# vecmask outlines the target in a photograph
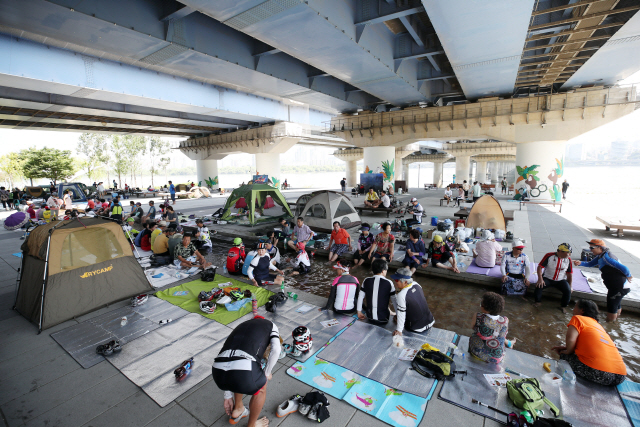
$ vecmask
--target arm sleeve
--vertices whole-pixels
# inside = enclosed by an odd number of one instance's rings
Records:
[[[224,393],[224,399],[232,399],[234,396],[234,394],[230,391],[225,390]]]
[[[360,290],[357,301],[357,310],[358,312],[362,312],[363,307],[363,303],[365,295],[365,294],[362,288]]]
[[[404,331],[404,327],[406,316],[406,299],[405,301],[406,292],[401,291],[396,294],[394,307],[396,308],[397,318],[397,323],[396,330],[400,332]]]
[[[324,309],[327,310],[331,309],[334,305],[336,296],[337,288],[337,286],[333,285],[332,284],[329,297],[325,306]]]
[[[580,264],[580,266],[588,267],[592,267],[597,265],[598,261],[597,258],[594,257],[591,261],[586,262],[582,261]]]
[[[526,257],[525,266],[525,279],[527,279],[527,281],[531,274],[531,270],[530,266],[531,264],[528,257]]]
[[[254,268],[258,265],[259,257],[257,257],[257,256],[253,258],[248,269],[247,274],[248,278],[251,280],[255,279],[254,278],[253,272]]]
[[[501,270],[502,276],[505,276],[507,274],[506,271],[507,256],[505,253],[505,256],[503,256],[501,264]]]
[[[271,375],[271,373],[273,368],[276,364],[279,358],[279,356],[282,350],[279,337],[271,337],[270,341],[271,347],[271,351],[265,369],[265,376]]]

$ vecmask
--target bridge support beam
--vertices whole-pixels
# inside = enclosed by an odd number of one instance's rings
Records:
[[[465,179],[469,183],[470,177],[469,171],[470,169],[470,156],[457,155],[455,158],[456,170],[456,177],[455,182],[461,184],[462,184]]]
[[[346,174],[347,188],[352,188],[356,186],[358,181],[357,176],[357,160],[346,160]]]
[[[519,175],[516,171],[516,181],[520,175],[525,179],[516,184],[516,189],[526,186],[532,200],[536,200],[551,199],[560,197],[555,195],[561,193],[560,189],[562,180],[563,170],[563,165],[566,141],[564,140],[544,141],[524,143],[518,143],[516,147],[516,166],[524,169],[523,173]],[[503,172],[506,174],[506,167]]]
[[[482,184],[486,183],[487,179],[487,162],[485,161],[476,161],[476,173],[475,180]]]
[[[256,153],[255,156],[256,174],[263,175],[268,175],[272,182],[275,178],[278,182],[282,182],[280,167],[280,153]]]
[[[435,184],[440,189],[443,185],[443,162],[433,162],[433,184]]]
[[[394,146],[380,146],[378,147],[366,147],[363,149],[364,159],[364,163],[365,173],[370,170],[374,173],[384,173],[383,185],[386,190],[390,185],[394,187],[395,179],[396,150]]]

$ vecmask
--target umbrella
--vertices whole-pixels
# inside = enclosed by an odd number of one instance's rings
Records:
[[[24,212],[17,212],[12,214],[5,220],[4,225],[5,230],[15,230],[20,228],[29,221],[29,215]]]

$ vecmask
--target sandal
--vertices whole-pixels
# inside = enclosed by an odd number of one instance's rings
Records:
[[[244,418],[249,416],[249,409],[245,407],[244,410],[240,416],[236,418],[231,418],[229,419],[229,423],[233,425],[237,424],[240,420]]]

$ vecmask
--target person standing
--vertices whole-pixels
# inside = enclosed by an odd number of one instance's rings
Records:
[[[336,261],[342,254],[348,250],[351,251],[351,237],[345,229],[340,227],[340,223],[336,220],[333,224],[333,230],[331,233],[329,244],[330,251],[329,256],[329,262],[332,263]]]
[[[346,178],[343,178],[340,182],[342,192],[345,192],[346,190]]]
[[[0,188],[0,200],[5,210],[9,210],[10,208],[10,204],[8,208],[8,205],[10,196],[8,191],[6,190],[4,186]]]
[[[429,309],[422,287],[412,279],[410,268],[404,267],[397,270],[391,277],[395,282],[397,311],[396,320],[396,328],[393,332],[393,335],[402,335],[403,330],[405,329],[411,332],[424,332],[431,328],[435,322],[434,318]]]
[[[117,190],[118,186],[116,181],[114,178],[113,182],[113,186],[114,190]]]
[[[61,206],[60,199],[57,198],[55,193],[51,193],[51,194],[47,201],[47,206],[49,207],[50,211],[50,219],[54,219],[58,217],[60,206]]]
[[[272,371],[275,366],[282,350],[278,328],[274,323],[257,315],[254,319],[247,320],[239,325],[230,333],[218,355],[214,360],[212,371],[213,380],[224,393],[224,407],[226,414],[230,417],[229,422],[235,425],[243,418],[248,417],[248,427],[267,427],[269,423],[268,417],[258,418],[266,400],[266,390],[268,382],[272,377]],[[263,370],[260,363],[269,348],[267,363]],[[245,407],[243,403],[243,395],[250,395],[249,408]]]
[[[563,199],[566,199],[566,193],[570,185],[567,181],[566,178],[562,184],[562,193]]]
[[[99,182],[97,188],[98,193],[99,197],[103,197],[105,193],[105,189],[103,185],[103,182]],[[53,187],[54,189],[55,192],[55,187]]]
[[[64,207],[66,209],[73,209],[72,202],[71,192],[70,190],[66,190],[64,196],[63,195]]]
[[[375,259],[371,267],[374,276],[366,278],[362,283],[358,297],[357,308],[357,315],[360,320],[368,319],[370,323],[381,325],[386,325],[390,317],[389,303],[392,302],[395,310],[396,308],[396,294],[394,285],[392,281],[386,278],[388,267],[388,263],[382,259]],[[366,305],[363,310],[363,304],[366,300]]]
[[[624,296],[630,292],[630,288],[623,288],[627,281],[631,282],[633,278],[628,268],[619,262],[616,256],[612,254],[604,241],[600,239],[592,239],[589,243],[589,248],[594,256],[593,260],[586,262],[574,261],[575,266],[593,267],[596,266],[600,269],[603,282],[608,289],[607,298],[607,322],[616,321],[621,313],[621,302]]]
[[[501,182],[501,194],[507,194],[507,184],[506,177],[503,177],[502,181]]]
[[[176,191],[175,187],[172,182],[173,181],[169,181],[169,190],[171,199],[173,204],[175,205]]]
[[[481,196],[482,190],[481,186],[478,181],[476,181],[474,182],[473,191],[473,202],[475,203]]]
[[[303,217],[298,217],[296,224],[292,230],[291,237],[287,243],[290,248],[296,252],[297,252],[296,243],[304,243],[306,248],[306,244],[310,241],[313,236],[313,232],[311,230],[303,221]]]
[[[547,287],[554,287],[562,292],[561,309],[564,312],[570,301],[572,290],[572,277],[573,273],[572,262],[570,255],[572,251],[571,245],[566,243],[562,243],[558,247],[556,252],[547,253],[538,264],[537,271],[538,280],[536,286],[534,294],[535,298],[535,307],[541,304],[543,289]]]
[[[464,191],[465,198],[468,198],[470,186],[468,182],[467,184],[467,180],[464,180],[462,186],[462,187]]]

